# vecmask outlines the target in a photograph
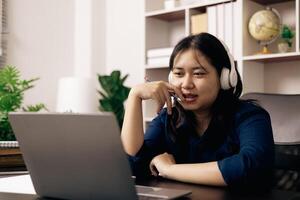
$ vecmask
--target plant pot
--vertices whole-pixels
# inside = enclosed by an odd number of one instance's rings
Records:
[[[285,53],[289,51],[290,49],[289,45],[287,45],[289,44],[285,42],[281,42],[279,43],[278,44],[278,51],[281,53]]]

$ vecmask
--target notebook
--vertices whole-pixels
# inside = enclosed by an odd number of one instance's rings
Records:
[[[76,199],[138,199],[137,195],[170,199],[186,195],[192,192],[183,190],[176,190],[157,188],[135,187],[134,181],[131,177],[130,167],[120,139],[120,131],[114,116],[108,113],[88,114],[60,113],[9,113],[9,119],[21,149],[25,163],[30,174],[33,185],[37,194],[42,197],[47,197],[78,200]]]

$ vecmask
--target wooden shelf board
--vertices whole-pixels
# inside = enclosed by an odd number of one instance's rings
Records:
[[[232,1],[230,0],[210,0],[208,1],[204,1],[200,3],[197,3],[189,5],[185,5],[179,6],[173,9],[164,9],[146,12],[145,17],[148,17],[155,18],[168,21],[183,20],[185,17],[185,10],[188,9],[196,9],[201,11],[205,10],[205,7],[211,5],[212,5],[223,3]]]
[[[185,17],[185,9],[180,7],[170,10],[162,10],[154,11],[146,13],[146,17],[156,18],[161,20],[170,21],[183,20]]]
[[[15,155],[20,155],[21,153],[20,149],[18,148],[0,148],[0,156]]]
[[[201,2],[200,0],[200,3],[195,3],[187,6],[189,9],[198,8],[200,9],[200,7],[205,7],[214,5],[228,2],[233,1],[231,0],[206,0],[208,1],[203,1]],[[232,0],[234,1],[236,0]]]
[[[162,65],[146,65],[145,67],[146,71],[148,69],[168,69],[169,67],[170,66]]]
[[[273,4],[286,2],[291,1],[296,1],[294,0],[252,0],[252,1],[260,4],[265,5]]]
[[[282,53],[270,54],[262,55],[244,56],[243,59],[245,61],[250,61],[267,62],[280,62],[287,61],[300,60],[300,53],[298,52],[291,52],[287,53]]]

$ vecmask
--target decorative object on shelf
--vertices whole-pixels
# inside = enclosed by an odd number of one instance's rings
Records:
[[[291,41],[293,38],[295,34],[289,26],[285,25],[283,25],[282,28],[280,36],[281,36],[281,40],[278,44],[278,50],[280,53],[284,53],[289,51],[292,46],[292,41]]]
[[[96,86],[93,79],[88,77],[78,77],[75,76],[71,77],[64,77],[59,80],[58,88],[57,101],[56,112],[65,112],[86,113],[94,113],[98,111],[98,107],[97,94]]]
[[[128,96],[130,89],[130,88],[123,85],[128,76],[128,74],[121,78],[121,72],[117,70],[113,72],[109,75],[102,75],[98,74],[98,79],[101,86],[104,91],[98,91],[102,98],[99,100],[100,106],[101,107],[99,107],[101,111],[112,112],[114,113],[118,122],[120,129],[122,128],[123,121],[125,109],[124,108],[124,103]]]
[[[168,9],[172,9],[180,5],[180,0],[164,0],[164,8],[168,10]]]
[[[151,67],[167,67],[169,64],[169,60],[173,50],[172,46],[171,48],[161,48],[151,49],[147,50],[147,65]]]
[[[0,70],[0,141],[15,141],[16,139],[8,119],[8,113],[10,112],[17,111],[21,108],[23,100],[24,92],[29,89],[34,87],[33,82],[40,78],[35,78],[27,80],[20,80],[20,74],[19,70],[15,67],[8,65],[1,69]],[[39,111],[43,109],[47,110],[44,104],[40,104],[27,106],[22,108],[24,112],[25,111],[34,112]]]
[[[276,9],[270,7],[266,7],[266,9],[258,11],[252,15],[249,21],[248,28],[250,35],[256,40],[263,46],[263,50],[258,54],[267,54],[272,53],[268,50],[267,46],[276,40],[280,34],[281,18],[280,14],[279,13]]]
[[[190,5],[201,2],[202,3],[206,3],[210,0],[182,0],[180,1],[181,5]]]

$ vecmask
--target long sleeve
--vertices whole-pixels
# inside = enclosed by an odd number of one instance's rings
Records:
[[[274,159],[274,143],[271,124],[270,118],[267,112],[260,108],[256,108],[241,114],[237,118],[236,131],[239,138],[240,145],[240,149],[239,153],[219,161],[218,160],[218,165],[225,181],[229,186],[240,187],[250,185],[259,187],[268,185],[271,180],[271,177]]]
[[[158,116],[150,123],[144,136],[144,142],[141,148],[135,156],[128,156],[132,171],[132,172],[135,176],[142,177],[149,176],[150,174],[149,165],[152,158],[159,154],[164,153],[165,151],[165,126],[164,121],[166,113],[165,111],[162,111],[159,116]]]

